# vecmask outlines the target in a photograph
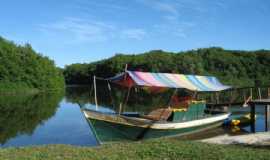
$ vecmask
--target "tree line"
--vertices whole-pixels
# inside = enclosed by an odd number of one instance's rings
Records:
[[[61,70],[55,66],[54,61],[50,60],[49,58],[38,53],[33,50],[30,44],[18,45],[1,37],[0,38],[0,90],[1,92],[13,90],[26,89],[49,90],[59,89],[64,87],[64,78]]]
[[[82,64],[78,63],[65,66],[64,73],[66,84],[90,84],[92,80],[92,76],[94,75],[102,77],[109,77],[124,71],[125,65],[128,64],[128,70],[138,71],[155,72],[180,73],[183,74],[209,75],[218,77],[223,83],[236,86],[238,87],[259,85],[270,85],[270,51],[268,50],[247,51],[235,50],[228,50],[218,47],[213,47],[209,48],[205,48],[175,53],[159,50],[155,50],[140,54],[124,55],[126,54],[117,54],[110,58],[90,63],[84,63]]]

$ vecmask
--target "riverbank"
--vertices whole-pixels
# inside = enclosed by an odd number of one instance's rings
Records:
[[[31,95],[41,93],[59,92],[63,92],[65,91],[65,87],[59,88],[54,88],[40,89],[32,87],[30,87],[24,84],[16,83],[0,83],[0,94],[1,96],[18,95]]]
[[[0,85],[0,95],[6,95],[23,94],[31,94],[38,93],[39,91],[38,89],[31,87],[30,87],[24,83],[7,83],[7,82],[5,83],[1,82]]]
[[[261,146],[269,146],[270,148],[270,132],[262,132],[264,133],[259,133],[243,135],[233,136],[227,135],[227,134],[215,137],[202,140],[200,141],[203,142],[215,144],[237,144],[244,145]]]
[[[163,139],[149,140],[138,142],[121,143],[107,144],[93,148],[89,147],[78,147],[66,145],[52,145],[31,147],[13,148],[0,149],[0,159],[11,160],[27,159],[28,160],[57,159],[70,159],[74,160],[85,159],[96,159],[94,160],[103,159],[190,159],[188,160],[195,159],[205,160],[218,159],[227,159],[225,160],[236,159],[240,160],[242,159],[249,160],[254,159],[258,160],[263,159],[268,159],[270,155],[269,149],[249,147],[237,145],[224,145],[203,143],[194,141],[183,141],[179,140],[172,138],[174,139]]]

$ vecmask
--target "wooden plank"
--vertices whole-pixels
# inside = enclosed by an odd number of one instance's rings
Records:
[[[270,99],[256,99],[258,100],[253,100],[249,102],[249,104],[253,104],[262,105],[270,105]]]
[[[223,103],[217,104],[213,103],[209,103],[205,104],[208,106],[219,107],[230,106],[241,105],[245,102],[235,102],[233,103]]]

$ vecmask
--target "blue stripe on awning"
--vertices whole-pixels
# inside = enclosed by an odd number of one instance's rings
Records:
[[[170,86],[174,88],[177,88],[179,86],[176,84],[172,81],[167,78],[166,77],[166,76],[161,75],[163,74],[158,74],[152,73],[152,74],[155,78],[163,83],[168,84],[166,85]]]
[[[195,77],[196,76],[191,75],[187,75],[185,76],[189,79],[187,80],[191,80],[189,81],[197,87],[200,88],[200,91],[209,91],[209,88],[204,86],[205,85],[201,85],[203,84],[199,82]]]

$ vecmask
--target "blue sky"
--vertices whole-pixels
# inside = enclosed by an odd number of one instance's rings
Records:
[[[241,49],[245,50],[270,49],[270,0],[44,0],[3,0],[0,6],[0,35],[19,44],[30,43],[36,51],[48,56],[55,61],[57,65],[62,67],[68,64],[79,62],[90,62],[110,57],[117,53],[140,53],[151,50],[158,49],[169,51],[179,51],[214,46],[219,46],[228,49]]]

